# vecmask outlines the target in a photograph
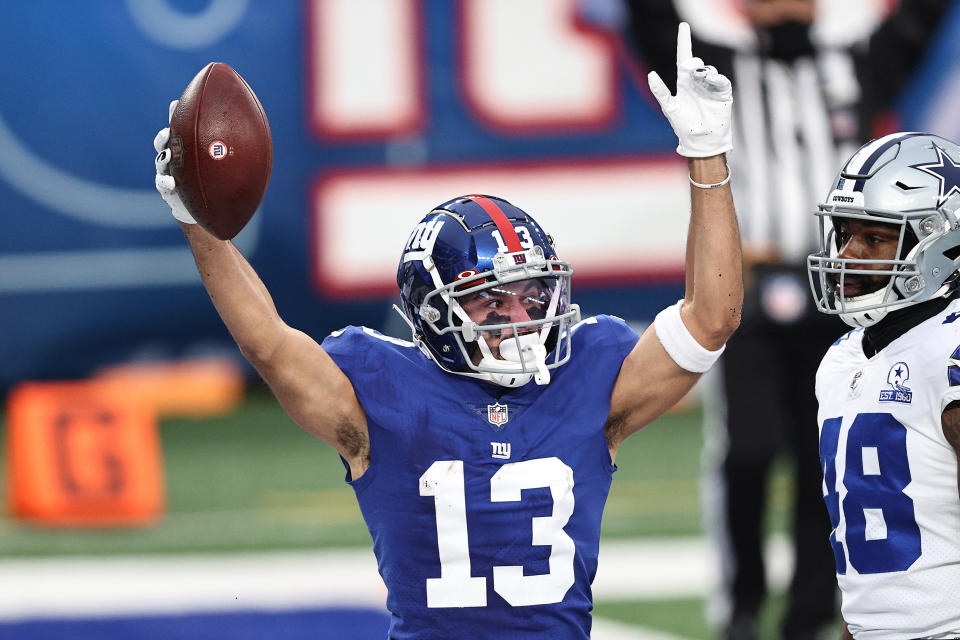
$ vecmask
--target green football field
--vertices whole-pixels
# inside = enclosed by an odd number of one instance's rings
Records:
[[[0,519],[0,558],[67,555],[152,554],[249,551],[356,546],[368,547],[371,543],[350,488],[343,482],[344,468],[332,450],[294,425],[265,390],[252,390],[240,410],[228,417],[198,420],[174,419],[161,421],[168,512],[160,523],[148,529],[60,530],[25,526],[6,517]],[[604,517],[605,539],[670,538],[701,535],[698,487],[702,437],[698,411],[669,414],[631,438],[618,452],[618,467]],[[647,601],[597,601],[596,615],[692,638],[710,638],[700,599],[658,599]],[[782,468],[771,484],[772,508],[768,523],[771,530],[783,530],[790,477]],[[781,601],[775,597],[766,611],[762,638],[776,638],[774,620]]]

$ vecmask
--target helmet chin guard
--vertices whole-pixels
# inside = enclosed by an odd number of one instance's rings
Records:
[[[525,385],[533,377],[538,385],[549,384],[550,374],[546,364],[547,350],[538,334],[525,334],[504,339],[499,346],[500,358],[495,358],[483,338],[478,338],[478,344],[482,357],[476,368],[486,374],[491,382],[506,387],[517,387]],[[516,374],[517,365],[523,373]],[[526,373],[533,368],[537,373]],[[497,373],[502,369],[505,373]]]
[[[570,265],[556,258],[550,239],[529,215],[498,197],[466,196],[446,202],[427,215],[413,232],[402,255],[398,275],[404,316],[422,350],[444,370],[455,374],[482,379],[504,387],[520,387],[533,380],[538,384],[548,384],[551,378],[550,370],[565,364],[570,359],[571,327],[580,320],[579,307],[570,303]],[[461,304],[478,296],[515,295],[526,287],[535,293],[521,296],[522,300],[536,300],[535,312],[529,320],[514,322],[493,312],[481,322],[471,317]]]
[[[875,307],[871,310],[859,311],[839,314],[841,320],[851,327],[866,327],[875,324],[884,318],[888,312],[887,304],[889,295],[889,290],[885,288],[868,294],[848,298],[849,302],[856,306],[867,307]]]
[[[889,311],[951,294],[956,288],[960,259],[960,223],[956,215],[960,205],[960,147],[945,139],[921,133],[897,133],[869,142],[851,157],[836,180],[826,202],[818,206],[820,250],[808,257],[808,273],[815,302],[819,311],[838,316],[852,327],[868,327],[881,321]],[[899,231],[897,250],[892,260],[841,258],[837,228],[843,220],[896,227]],[[885,277],[887,281],[871,291],[854,296],[843,296],[843,290],[848,278]]]

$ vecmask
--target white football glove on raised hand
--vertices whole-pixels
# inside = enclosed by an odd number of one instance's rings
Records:
[[[705,66],[702,59],[692,56],[690,29],[688,23],[680,22],[677,41],[677,95],[673,96],[657,72],[649,72],[648,79],[650,88],[679,139],[677,153],[688,158],[697,158],[718,155],[732,149],[731,137],[731,110],[733,99],[731,81],[711,66]]]
[[[155,185],[163,199],[171,208],[172,214],[175,219],[186,224],[196,224],[196,221],[186,208],[175,190],[176,186],[175,180],[169,172],[168,165],[173,154],[167,147],[170,136],[170,129],[167,127],[160,130],[154,139],[154,147],[157,152],[155,160],[156,172]],[[170,103],[168,113],[168,123],[172,116],[178,104],[178,99]]]

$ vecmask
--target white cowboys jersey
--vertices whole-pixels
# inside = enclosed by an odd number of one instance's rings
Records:
[[[846,334],[828,350],[817,373],[816,392],[819,403],[820,455],[824,476],[823,491],[833,528],[830,540],[836,558],[843,616],[856,640],[905,640],[915,638],[960,637],[960,505],[957,456],[942,433],[940,415],[947,403],[960,399],[960,301],[953,301],[943,312],[912,328],[869,360],[862,351],[862,328]]]

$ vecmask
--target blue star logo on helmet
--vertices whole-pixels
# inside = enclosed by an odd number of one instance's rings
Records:
[[[938,178],[940,188],[937,207],[942,206],[953,194],[960,194],[960,166],[939,146],[935,144],[933,146],[938,155],[938,161],[932,163],[913,165],[911,167],[925,172]]]

